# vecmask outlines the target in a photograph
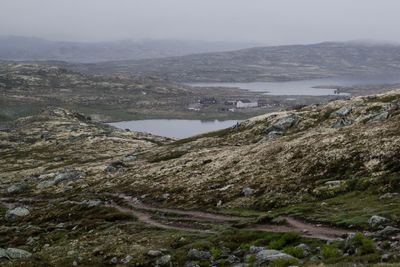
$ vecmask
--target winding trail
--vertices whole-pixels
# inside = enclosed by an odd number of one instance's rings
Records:
[[[272,232],[296,232],[305,237],[314,238],[325,240],[333,240],[347,235],[355,231],[310,223],[290,217],[283,217],[285,224],[270,224],[266,223],[260,224],[255,224],[250,220],[256,217],[246,217],[226,215],[207,212],[155,207],[140,202],[137,198],[122,194],[108,194],[123,201],[123,206],[112,201],[105,203],[105,206],[114,208],[123,213],[129,213],[133,215],[141,222],[148,225],[162,229],[171,230],[176,230],[201,233],[210,234],[214,234],[218,231],[211,229],[215,226],[221,225],[232,226],[237,223],[249,224],[242,229],[246,230]],[[0,198],[0,203],[9,209],[14,207],[16,203],[43,201],[49,202],[56,201],[60,201],[60,199],[51,199],[29,198],[22,199]],[[67,201],[71,203],[80,205],[83,202]]]
[[[181,221],[207,221],[211,223],[230,225],[234,223],[243,223],[250,222],[248,217],[233,216],[204,212],[165,208],[157,208],[142,203],[133,197],[122,194],[117,195],[113,195],[123,200],[130,208],[122,207],[114,203],[108,205],[115,208],[122,212],[127,212],[131,213],[138,218],[139,221],[157,227],[164,229],[169,229],[208,233],[215,233],[214,231],[201,229],[191,226],[182,226],[173,222],[169,222],[172,224],[161,222],[156,219],[152,215],[156,212],[166,213],[172,215],[177,215],[184,216]],[[342,229],[316,224],[309,223],[290,217],[283,217],[286,223],[281,225],[275,224],[251,224],[243,229],[248,230],[272,232],[296,232],[305,237],[315,238],[325,240],[333,240],[350,234],[352,231],[346,229]]]

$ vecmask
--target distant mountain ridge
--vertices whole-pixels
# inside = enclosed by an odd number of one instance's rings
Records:
[[[309,45],[294,45],[259,47],[227,52],[220,52],[154,59],[128,61],[112,62],[98,64],[86,65],[83,70],[81,65],[79,69],[90,73],[111,74],[132,74],[158,76],[174,81],[193,82],[237,82],[298,80],[342,76],[375,76],[400,74],[400,45],[357,42],[326,42]]]
[[[79,42],[53,41],[32,37],[6,36],[0,36],[0,59],[5,60],[31,61],[40,60],[54,60],[81,63],[90,63],[106,61],[131,60],[166,57],[187,55],[189,54],[222,51],[234,50],[252,46],[255,44],[240,44],[225,42],[205,42],[178,40],[149,40],[135,41],[129,40],[110,42],[87,43]]]

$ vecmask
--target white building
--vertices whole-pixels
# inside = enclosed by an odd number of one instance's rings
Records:
[[[240,100],[236,102],[236,108],[249,108],[258,107],[258,102],[252,102],[249,100]]]

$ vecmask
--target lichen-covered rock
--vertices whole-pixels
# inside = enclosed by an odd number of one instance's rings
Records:
[[[386,225],[389,221],[390,220],[386,218],[381,216],[375,215],[368,220],[368,223],[371,227],[376,228],[380,226],[382,226]]]
[[[353,109],[354,108],[345,106],[341,108],[333,112],[332,112],[330,116],[333,117],[342,117],[346,116],[352,112]]]
[[[163,255],[163,253],[161,251],[157,250],[149,250],[147,253],[148,256],[155,257],[159,257]]]
[[[190,249],[187,254],[187,256],[189,259],[196,260],[207,259],[211,258],[211,256],[210,252],[206,251],[203,251],[195,249]]]
[[[16,208],[8,210],[6,213],[6,218],[11,219],[16,219],[22,217],[28,216],[30,213],[28,209],[23,207],[16,207]]]
[[[295,259],[297,259],[292,256],[281,252],[276,250],[266,249],[268,250],[263,250],[257,253],[256,256],[256,261],[254,265],[256,266],[260,266],[263,264],[269,263],[278,260]]]
[[[171,255],[165,255],[156,260],[156,265],[161,266],[159,267],[164,266],[172,266],[171,259],[172,258]]]
[[[243,188],[242,192],[245,197],[249,197],[249,196],[253,195],[253,194],[255,190],[249,187],[244,187],[246,188]]]
[[[351,125],[353,124],[353,120],[352,120],[345,118],[339,118],[332,126],[332,128],[339,128]]]
[[[22,182],[23,183],[18,183],[10,186],[10,187],[7,188],[7,193],[12,194],[16,194],[24,192],[27,188],[28,190],[28,186],[27,184]]]
[[[0,249],[0,259],[5,258],[10,259],[9,255],[8,255],[6,250],[1,248]]]
[[[378,236],[385,238],[389,237],[390,236],[395,235],[399,233],[400,233],[400,229],[395,227],[390,226],[386,226],[385,228],[377,232]]]
[[[12,259],[19,259],[28,258],[32,256],[32,253],[29,252],[21,249],[13,248],[8,248],[6,251],[7,255]]]
[[[299,121],[299,117],[296,115],[292,114],[292,115],[287,116],[280,119],[274,123],[266,129],[266,133],[268,134],[273,131],[279,132],[277,131],[283,131],[288,129],[296,125]]]
[[[79,171],[73,170],[65,170],[67,171],[59,172],[54,179],[54,184],[56,185],[63,182],[68,181],[76,180],[84,177],[84,173]]]

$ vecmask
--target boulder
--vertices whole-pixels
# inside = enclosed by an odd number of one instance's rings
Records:
[[[128,255],[123,259],[120,261],[124,264],[127,264],[134,258],[130,255]]]
[[[250,246],[249,251],[250,254],[255,254],[261,251],[265,250],[265,247],[255,246]]]
[[[157,250],[149,250],[147,253],[148,256],[155,257],[159,257],[163,255],[163,253],[161,251]]]
[[[398,228],[397,228],[390,226],[386,226],[385,228],[377,232],[378,236],[385,238],[390,236],[393,235],[400,233],[400,229]]]
[[[330,117],[342,117],[346,116],[351,113],[352,109],[352,107],[343,107],[331,113]]]
[[[268,133],[267,136],[269,139],[275,139],[281,137],[283,134],[283,132],[279,131],[272,131]]]
[[[17,183],[19,184],[11,185],[11,186],[7,188],[7,193],[12,194],[16,194],[21,193],[27,189],[28,188],[27,184],[23,183]]]
[[[269,263],[277,260],[288,259],[297,259],[292,256],[281,252],[276,250],[266,249],[268,250],[263,250],[257,253],[256,255],[256,259],[255,266],[259,266],[263,264]]]
[[[32,256],[32,253],[29,252],[21,249],[13,248],[8,248],[6,251],[7,255],[12,259],[17,259],[28,258]]]
[[[387,218],[381,216],[375,215],[368,220],[368,223],[371,227],[376,228],[380,226],[386,225],[389,221]]]
[[[199,265],[195,262],[191,261],[187,261],[189,262],[186,262],[184,266],[187,267],[200,267],[200,265]]]
[[[190,249],[187,254],[188,258],[192,259],[193,260],[198,260],[207,259],[211,258],[211,256],[210,252],[206,251],[203,251],[195,249]]]
[[[349,119],[345,118],[339,118],[332,126],[332,128],[339,128],[351,125],[352,123],[353,125],[353,121]]]
[[[157,258],[156,265],[161,266],[172,266],[171,260],[171,256],[169,255],[165,255],[163,256],[158,259]]]
[[[0,259],[5,258],[10,259],[10,258],[5,249],[0,248]]]
[[[82,172],[74,170],[66,170],[68,171],[59,172],[54,179],[54,184],[56,185],[63,182],[75,180],[82,178],[84,175]]]
[[[376,122],[380,122],[386,120],[389,116],[389,112],[387,111],[383,111],[385,112],[380,113],[373,117],[368,121],[369,123]]]
[[[296,115],[290,115],[280,119],[274,123],[266,129],[266,133],[268,134],[273,131],[277,131],[277,132],[286,130],[294,126],[298,123],[299,119],[300,118]]]
[[[16,219],[16,218],[28,216],[30,213],[28,209],[23,207],[16,207],[18,208],[11,209],[6,212],[6,218],[11,219]]]
[[[38,184],[36,188],[39,189],[43,189],[51,187],[55,184],[53,180],[46,180],[48,181],[43,181]]]
[[[249,196],[253,195],[253,194],[255,190],[249,187],[244,187],[246,188],[243,188],[242,192],[245,197],[249,197]]]

